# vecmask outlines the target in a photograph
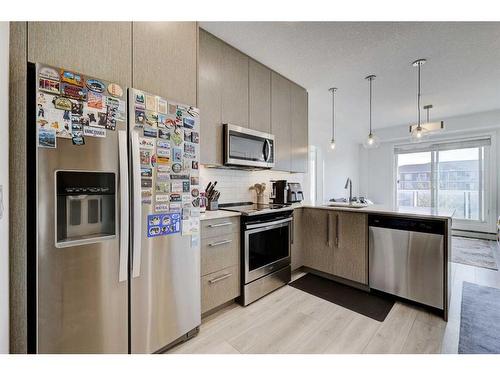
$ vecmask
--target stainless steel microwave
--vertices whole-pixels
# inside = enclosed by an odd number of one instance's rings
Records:
[[[233,166],[268,168],[274,167],[274,152],[275,146],[274,135],[230,124],[224,124],[224,165]]]

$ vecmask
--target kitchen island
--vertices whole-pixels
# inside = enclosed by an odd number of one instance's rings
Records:
[[[386,292],[407,300],[429,307],[447,320],[450,294],[450,281],[451,224],[453,212],[441,210],[429,210],[410,211],[401,209],[397,210],[378,205],[359,207],[300,204],[295,206],[295,221],[291,254],[293,268],[303,267],[308,271],[360,289]]]

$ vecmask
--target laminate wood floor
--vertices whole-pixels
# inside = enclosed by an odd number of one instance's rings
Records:
[[[245,308],[237,304],[233,304],[204,319],[200,328],[200,333],[194,338],[171,349],[168,353],[183,354],[233,354],[256,353],[266,354],[291,353],[298,354],[327,353],[457,353],[458,345],[463,281],[500,288],[500,272],[482,268],[452,263],[452,290],[449,321],[447,322],[419,307],[398,302],[394,306],[384,322],[379,322],[289,286],[285,286]],[[293,278],[301,277],[303,273],[295,272]]]

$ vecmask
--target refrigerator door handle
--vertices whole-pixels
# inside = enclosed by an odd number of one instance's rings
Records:
[[[127,281],[128,277],[127,262],[128,264],[129,232],[129,189],[127,143],[127,131],[118,131],[119,166],[120,180],[120,232],[119,255],[119,282]]]
[[[132,170],[133,192],[133,219],[132,223],[133,227],[133,236],[132,259],[132,277],[134,278],[140,276],[141,258],[141,242],[142,224],[141,219],[142,215],[141,194],[141,174],[140,165],[139,136],[137,132],[131,132],[132,152]]]

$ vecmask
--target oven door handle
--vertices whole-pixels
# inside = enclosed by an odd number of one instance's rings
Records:
[[[283,219],[275,221],[263,222],[265,223],[251,224],[246,226],[246,229],[252,229],[266,227],[271,227],[275,225],[284,223],[289,222],[290,222],[294,219],[292,218],[286,218],[284,219]]]

